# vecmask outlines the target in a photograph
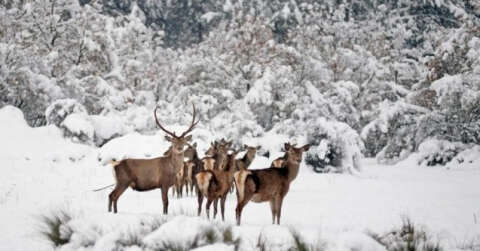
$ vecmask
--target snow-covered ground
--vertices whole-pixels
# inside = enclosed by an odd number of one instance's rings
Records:
[[[260,238],[266,238],[269,245],[276,245],[276,249],[287,248],[291,238],[286,231],[290,228],[296,229],[305,239],[325,242],[328,250],[385,250],[368,236],[366,232],[384,233],[401,224],[402,217],[407,216],[414,222],[422,226],[445,246],[452,249],[480,237],[480,168],[434,168],[418,167],[413,159],[408,159],[395,166],[383,166],[370,159],[364,159],[362,171],[353,175],[329,174],[316,174],[304,165],[284,201],[280,227],[272,226],[269,203],[258,204],[250,203],[245,207],[241,227],[233,227],[234,236],[241,237],[242,249],[249,250],[256,246]],[[160,190],[140,193],[128,189],[119,200],[119,215],[107,214],[107,197],[109,189],[94,193],[92,189],[113,183],[112,168],[102,163],[105,158],[113,154],[115,149],[125,151],[131,150],[133,155],[154,157],[163,153],[168,147],[161,134],[146,136],[132,134],[116,140],[100,149],[74,143],[62,137],[60,130],[52,126],[33,128],[27,126],[21,113],[13,107],[0,108],[0,157],[2,174],[0,178],[0,250],[48,250],[52,248],[37,234],[41,224],[39,217],[59,208],[65,208],[75,214],[71,225],[76,231],[71,243],[77,244],[92,240],[91,250],[112,250],[120,234],[140,228],[141,223],[161,218],[162,207]],[[192,197],[177,199],[170,196],[170,211],[172,215],[167,222],[142,240],[146,245],[153,248],[160,238],[168,238],[180,241],[193,237],[189,229],[202,228],[209,225],[204,215],[200,218],[194,216],[197,208],[196,198]],[[234,225],[236,198],[232,193],[227,199],[226,210],[226,222]],[[267,166],[271,160],[258,156],[252,165],[255,169]],[[229,249],[221,243],[210,247],[216,250]],[[198,136],[207,142],[208,136],[199,129]],[[64,248],[79,248],[73,244]],[[217,219],[216,224],[223,226]]]

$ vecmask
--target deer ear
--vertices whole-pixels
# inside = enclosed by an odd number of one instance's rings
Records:
[[[246,149],[248,149],[248,145],[244,144],[243,148],[244,147]]]
[[[197,143],[196,142],[191,146],[194,148],[196,148],[197,147]]]
[[[187,141],[188,142],[192,140],[192,135],[189,135],[184,138],[186,142]]]
[[[307,144],[302,147],[303,149],[303,151],[308,151],[310,147],[310,144]]]
[[[164,137],[166,141],[171,142],[172,142],[172,137],[171,137],[167,135],[164,136],[166,137]]]
[[[284,145],[284,149],[287,153],[288,152],[290,148],[290,144],[289,143],[285,143]]]
[[[257,146],[256,148],[257,150],[261,149],[261,146]]]

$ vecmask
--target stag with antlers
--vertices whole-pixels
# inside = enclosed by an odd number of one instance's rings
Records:
[[[188,135],[194,128],[198,124],[199,120],[195,121],[196,117],[196,112],[195,107],[192,103],[193,109],[192,121],[188,129],[179,136],[174,133],[169,131],[162,126],[157,117],[157,112],[158,106],[154,111],[154,115],[157,126],[166,133],[165,139],[171,143],[171,148],[167,155],[151,159],[125,159],[113,164],[115,179],[116,177],[116,185],[114,189],[109,195],[108,211],[111,212],[113,203],[114,213],[117,213],[117,201],[124,191],[129,187],[137,191],[147,191],[159,188],[162,190],[163,213],[168,215],[168,189],[175,184],[176,176],[179,171],[184,165],[184,148],[187,142],[191,141],[192,136]]]

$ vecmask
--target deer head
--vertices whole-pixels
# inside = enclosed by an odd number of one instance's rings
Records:
[[[255,156],[257,151],[262,148],[260,147],[262,146],[255,146],[257,147],[249,146],[245,144],[243,148],[247,150],[246,155],[249,156]]]
[[[196,117],[196,112],[194,104],[192,102],[193,110],[192,121],[188,129],[180,135],[178,136],[174,133],[176,132],[171,132],[164,128],[160,123],[157,117],[157,111],[158,107],[155,108],[154,113],[155,120],[158,127],[166,133],[165,138],[167,141],[171,142],[172,146],[171,147],[171,153],[176,154],[180,154],[184,152],[184,146],[188,144],[188,142],[192,140],[192,135],[188,135],[198,123],[200,120],[195,121]]]
[[[304,152],[309,150],[310,146],[310,144],[307,144],[299,148],[296,148],[295,145],[297,144],[290,145],[292,144],[286,143],[284,145],[284,149],[288,157],[287,161],[292,161],[298,163],[300,163],[302,159],[303,153]]]
[[[211,156],[215,155],[215,149],[218,143],[216,140],[215,142],[211,142],[210,146],[206,152],[205,151],[205,155]]]
[[[197,143],[195,143],[191,145],[189,143],[187,148],[184,152],[184,158],[188,158],[189,161],[192,161],[194,157],[197,153],[196,151]]]

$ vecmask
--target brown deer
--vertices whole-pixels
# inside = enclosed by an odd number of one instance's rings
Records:
[[[247,151],[242,159],[240,159],[236,160],[236,165],[237,171],[240,170],[244,170],[248,169],[248,168],[254,159],[256,155],[256,152],[262,147],[260,146],[254,147],[246,145],[244,145],[244,149],[248,150]]]
[[[174,196],[176,192],[178,197],[183,197],[183,188],[185,187],[187,197],[189,192],[193,192],[193,185],[192,174],[194,167],[195,163],[193,160],[196,158],[198,158],[196,150],[197,145],[195,142],[193,145],[187,144],[188,146],[184,153],[184,159],[188,159],[184,163],[183,168],[180,168],[178,174],[177,172],[176,178],[175,189],[172,189]],[[171,147],[163,154],[167,156],[170,151]]]
[[[112,203],[114,207],[114,213],[117,213],[117,201],[124,191],[129,187],[137,191],[147,191],[159,188],[162,190],[163,213],[168,214],[168,189],[175,184],[175,177],[181,167],[183,167],[184,153],[184,146],[191,140],[192,136],[188,135],[198,123],[199,121],[195,121],[196,115],[195,105],[193,109],[192,121],[188,129],[179,136],[165,129],[160,123],[156,114],[158,107],[154,110],[155,122],[166,134],[165,139],[171,143],[171,149],[168,155],[151,159],[125,159],[114,164],[114,173],[116,180],[116,185],[114,189],[109,195],[108,211],[111,213]]]
[[[278,158],[272,161],[271,166],[269,167],[281,168],[285,167],[286,161],[288,157],[288,150],[287,152],[284,148],[283,151],[285,152],[284,156]],[[289,143],[285,143],[285,146],[291,147],[295,147],[297,145],[295,144],[290,145]]]
[[[239,159],[235,160],[236,164],[236,171],[243,170],[247,170],[250,165],[253,161],[256,155],[257,150],[258,150],[262,147],[260,146],[254,147],[246,145],[244,145],[244,150],[245,148],[247,152],[245,154],[242,159]],[[230,193],[233,193],[234,189],[234,184],[232,179],[232,184],[230,189]]]
[[[240,225],[241,219],[241,214],[244,206],[251,200],[257,203],[269,201],[272,213],[272,224],[275,224],[275,219],[277,219],[277,224],[280,224],[281,210],[283,200],[289,189],[290,183],[297,177],[303,152],[308,151],[310,144],[297,148],[285,143],[285,149],[288,155],[284,168],[270,168],[254,170],[243,170],[239,171],[234,174],[235,183],[237,188],[237,200],[236,215],[237,225]]]
[[[175,176],[175,181],[174,188],[171,190],[173,191],[172,195],[175,196],[175,194],[177,194],[177,198],[183,197],[183,187],[185,183],[185,176],[186,162],[183,162],[183,166],[179,169]]]
[[[217,165],[215,159],[214,162],[216,167],[212,170],[205,170],[198,173],[195,178],[196,178],[199,192],[197,195],[198,201],[198,215],[200,215],[203,201],[203,197],[207,197],[206,210],[207,217],[209,218],[209,211],[211,203],[214,202],[214,218],[216,217],[218,200],[220,200],[222,219],[224,221],[224,213],[226,197],[233,181],[233,174],[235,170],[235,157],[238,152],[234,152],[226,156],[225,164]],[[224,147],[229,147],[232,143],[227,143],[217,145],[217,149]]]

